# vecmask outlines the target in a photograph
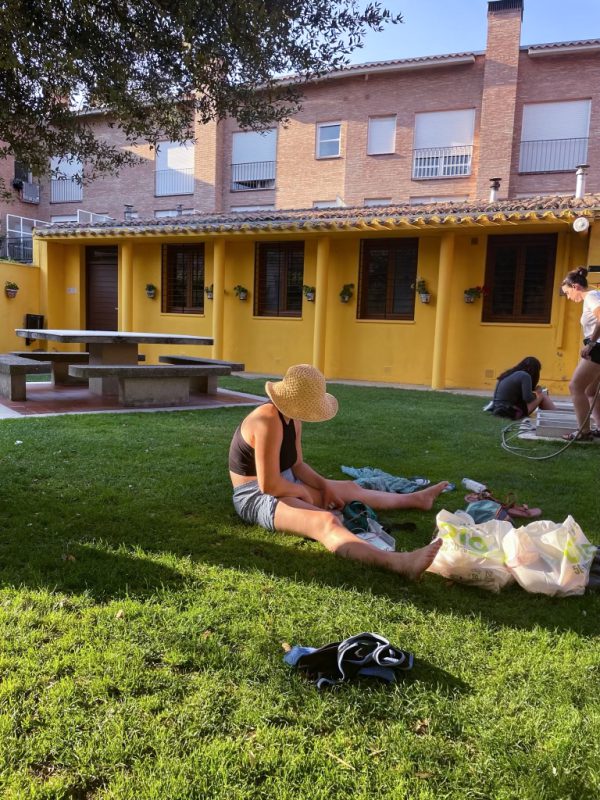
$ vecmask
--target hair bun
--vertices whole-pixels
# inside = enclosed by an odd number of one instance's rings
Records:
[[[582,266],[575,271],[577,275],[585,278],[586,277],[588,273],[588,269]]]

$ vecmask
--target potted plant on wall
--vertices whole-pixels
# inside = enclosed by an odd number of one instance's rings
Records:
[[[312,302],[315,300],[315,286],[303,285],[302,289],[307,301]]]
[[[207,297],[207,299],[212,300],[213,298],[213,284],[212,284],[205,286],[205,290]]]
[[[416,284],[416,289],[420,299],[421,303],[428,304],[431,296],[426,283],[425,279],[419,278]]]
[[[343,303],[347,303],[353,295],[354,283],[344,284],[339,294],[340,298]]]
[[[155,285],[151,283],[147,283],[145,287],[146,294],[149,299],[155,299],[158,290],[157,289],[156,285]]]
[[[245,301],[248,296],[248,289],[239,284],[234,287],[234,291],[236,295],[241,301]]]
[[[15,282],[11,281],[5,281],[5,293],[8,298],[12,298],[16,297],[17,293],[18,293],[19,287]]]
[[[481,297],[485,292],[485,287],[481,286],[474,286],[476,287],[471,287],[464,290],[464,301],[467,303],[473,303],[477,299]]]

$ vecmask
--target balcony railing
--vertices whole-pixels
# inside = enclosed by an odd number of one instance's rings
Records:
[[[0,257],[26,263],[32,263],[33,259],[33,241],[31,236],[19,237],[12,237],[8,236],[0,240]]]
[[[83,200],[83,185],[73,178],[53,178],[51,181],[51,202],[55,203],[66,202],[73,202]]]
[[[175,169],[157,170],[155,173],[155,196],[164,196],[190,194],[194,194],[194,172],[193,168],[187,168],[185,169]]]
[[[472,145],[459,145],[461,146],[417,149],[413,151],[413,179],[424,179],[466,176],[471,175]]]
[[[521,142],[519,168],[519,173],[553,172],[572,171],[579,165],[586,162],[588,146],[588,137],[579,138],[544,140],[527,140]]]
[[[39,184],[26,181],[24,181],[21,190],[21,200],[26,203],[39,204],[40,200],[40,189]]]
[[[231,191],[244,191],[262,189],[273,189],[275,186],[276,161],[263,161],[261,162],[251,162],[231,164]]]

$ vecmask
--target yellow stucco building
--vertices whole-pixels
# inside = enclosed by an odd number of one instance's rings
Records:
[[[21,287],[16,299],[1,298],[0,351],[26,349],[13,330],[23,325],[25,313],[43,314],[45,327],[131,330],[213,336],[214,344],[204,355],[244,362],[249,372],[282,374],[291,363],[309,362],[321,368],[328,378],[407,383],[443,388],[492,388],[499,373],[528,354],[540,358],[544,383],[557,393],[567,393],[567,383],[577,361],[580,343],[579,308],[559,295],[563,275],[574,266],[600,264],[600,195],[580,197],[547,197],[468,203],[261,212],[189,216],[159,220],[57,225],[37,233],[33,266],[0,263],[0,280],[14,280]],[[465,303],[464,289],[485,286],[483,296]],[[415,287],[423,279],[431,296],[428,303],[421,302]],[[145,346],[147,361],[156,361],[162,348]],[[339,295],[344,285],[352,285],[352,297],[345,303]],[[248,288],[248,298],[242,301],[233,287]],[[147,297],[146,284],[157,287],[155,299]],[[314,299],[307,299],[306,292],[314,287]]]

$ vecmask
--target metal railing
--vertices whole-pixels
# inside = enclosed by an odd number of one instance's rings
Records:
[[[51,202],[57,203],[79,201],[83,199],[83,185],[73,178],[53,178],[50,183],[51,187]]]
[[[27,263],[32,263],[33,259],[33,242],[32,237],[12,237],[8,236],[0,239],[0,258],[7,258],[15,261]]]
[[[471,175],[472,145],[459,145],[461,146],[414,149],[413,154],[413,179],[441,178],[465,176]]]
[[[231,164],[231,191],[244,191],[260,189],[271,189],[275,187],[276,161],[264,161],[260,162],[251,162]]]
[[[163,196],[189,194],[194,194],[194,172],[193,168],[188,168],[184,169],[175,169],[157,170],[155,173],[155,196]]]
[[[521,141],[519,167],[519,173],[573,171],[578,165],[586,163],[589,137],[581,137],[579,138],[543,140],[529,140]]]

